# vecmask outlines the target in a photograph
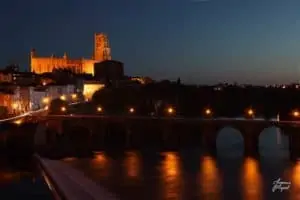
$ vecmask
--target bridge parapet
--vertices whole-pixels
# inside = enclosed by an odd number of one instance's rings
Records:
[[[99,185],[87,178],[84,174],[79,171],[68,166],[60,161],[50,160],[40,157],[36,155],[35,157],[40,166],[46,182],[51,190],[55,192],[54,194],[57,198],[61,199],[72,200],[93,200],[97,199],[110,200],[116,200],[118,199],[114,194],[110,193],[103,188]]]

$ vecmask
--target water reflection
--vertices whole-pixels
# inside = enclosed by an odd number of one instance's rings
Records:
[[[300,161],[298,161],[293,167],[291,175],[291,186],[290,195],[290,199],[299,199],[300,197]]]
[[[4,171],[0,171],[0,184],[3,184],[13,182],[19,181],[22,175],[27,175],[24,173],[25,174],[21,174],[21,172],[16,172]]]
[[[221,199],[221,196],[220,196],[222,188],[221,185],[221,180],[219,171],[216,164],[215,160],[211,157],[205,156],[207,157],[203,157],[202,161],[201,161],[199,181],[200,189],[200,199]]]
[[[68,157],[61,159],[65,162],[73,162],[77,160],[77,158],[73,157]]]
[[[40,176],[36,177],[36,173],[30,168],[24,170],[22,166],[21,169],[17,166],[8,164],[4,165],[1,162],[0,167],[0,199],[33,199],[31,200],[38,199],[48,200],[52,199],[52,195],[44,181],[40,179]],[[36,183],[36,178],[39,180]]]
[[[90,166],[93,170],[93,175],[97,176],[95,177],[107,178],[109,176],[110,172],[109,167],[110,169],[109,160],[107,156],[104,152],[96,152],[94,157],[91,161],[91,166]]]
[[[217,150],[218,156],[227,157],[241,157],[243,156],[244,146],[244,140],[242,135],[241,132],[234,128],[230,127],[223,127],[218,133],[218,135],[216,139]]]
[[[138,179],[140,178],[141,168],[141,159],[139,154],[135,152],[127,152],[126,155],[124,165],[125,163],[125,168],[127,177],[131,179]]]
[[[243,164],[242,171],[242,181],[241,186],[242,184],[242,189],[243,199],[248,200],[258,200],[263,199],[263,191],[262,187],[263,185],[258,163],[255,159],[250,158],[246,158]]]
[[[289,158],[289,141],[288,136],[284,135],[280,129],[275,127],[270,127],[265,129],[260,133],[259,138],[259,152],[260,156],[264,157],[268,157],[274,159],[280,159],[284,158],[285,159]]]
[[[164,154],[164,159],[162,162],[162,166],[161,170],[163,182],[163,193],[164,199],[182,199],[182,184],[181,169],[180,158],[178,154],[176,153],[168,152]]]

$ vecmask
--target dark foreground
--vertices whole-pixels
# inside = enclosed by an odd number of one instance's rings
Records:
[[[33,162],[29,159],[24,159],[16,158],[10,159],[2,156],[0,162],[0,199],[7,200],[19,200],[23,199],[34,200],[53,200],[52,195],[49,190],[48,187],[36,169]]]

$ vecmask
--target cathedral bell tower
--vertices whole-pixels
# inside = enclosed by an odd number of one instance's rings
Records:
[[[106,60],[111,60],[111,53],[109,45],[108,36],[103,33],[96,33],[94,37],[94,59],[100,62]]]
[[[36,56],[36,51],[33,47],[33,49],[31,49],[30,53],[30,57],[29,61],[30,71],[33,72],[35,71],[33,64],[33,58],[37,57]]]
[[[36,53],[36,50],[35,49],[31,49],[30,56],[31,58],[35,57]]]

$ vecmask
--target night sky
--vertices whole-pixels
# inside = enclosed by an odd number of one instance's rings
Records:
[[[40,0],[2,0],[0,4],[0,21],[1,25],[0,38],[0,63],[2,67],[11,62],[19,62],[23,69],[28,68],[28,56],[31,48],[36,48],[38,55],[49,56],[53,53],[62,56],[65,51],[73,58],[91,57],[93,52],[93,32],[105,32],[109,36],[113,59],[119,60],[125,63],[125,72],[129,75],[136,75],[149,76],[155,79],[175,79],[180,76],[184,83],[217,83],[221,81],[262,84],[298,81],[300,76],[300,0],[212,0],[208,1],[200,0]]]

